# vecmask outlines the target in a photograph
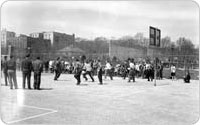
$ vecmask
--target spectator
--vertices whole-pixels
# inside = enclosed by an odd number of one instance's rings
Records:
[[[55,63],[55,70],[54,68],[55,72],[55,75],[54,80],[57,80],[60,76],[62,72],[61,60],[60,57],[58,57]]]
[[[184,78],[184,82],[186,83],[190,83],[190,77],[191,79],[190,75],[189,70],[187,73],[186,71],[186,76]]]
[[[130,82],[132,79],[134,83],[135,81],[135,67],[133,59],[132,59],[130,60],[129,61],[129,78],[128,82]]]
[[[40,90],[41,77],[41,73],[43,69],[43,64],[41,60],[40,61],[40,57],[36,57],[38,58],[33,62],[33,66],[34,78],[34,89],[36,89]]]
[[[14,84],[15,89],[18,89],[17,81],[16,74],[16,62],[13,57],[14,56],[11,56],[9,61],[7,62],[8,76],[10,85],[10,89],[13,89],[13,82]]]
[[[175,80],[176,73],[176,69],[175,65],[172,65],[171,68],[171,76],[172,80]]]
[[[31,78],[32,64],[31,60],[29,59],[30,55],[26,55],[25,59],[22,61],[22,67],[21,65],[22,69],[23,81],[23,89],[25,89],[26,80],[27,80],[28,88],[29,89],[31,89],[31,84],[30,80]]]
[[[7,87],[8,83],[8,75],[7,62],[7,56],[4,56],[4,59],[2,63],[2,67],[5,81],[5,84]]]

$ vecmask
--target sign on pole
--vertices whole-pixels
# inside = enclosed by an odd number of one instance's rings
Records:
[[[149,38],[150,42],[148,43],[152,46],[155,46],[160,47],[160,45],[161,33],[160,29],[150,26],[149,29]]]
[[[161,32],[161,30],[157,28],[150,26],[149,29],[149,45],[151,46],[160,47]],[[154,86],[156,86],[156,80],[157,70],[158,58],[154,55],[155,53],[153,50],[154,65]]]

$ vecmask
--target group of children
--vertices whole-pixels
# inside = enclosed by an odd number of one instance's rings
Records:
[[[93,68],[90,61],[88,60],[85,61],[85,63],[82,63],[77,59],[75,63],[74,77],[75,77],[77,81],[77,85],[80,85],[81,81],[81,73],[86,81],[89,79],[85,76],[88,75],[89,75],[92,81],[93,82],[94,82],[93,73]],[[108,61],[106,61],[106,63],[104,67],[102,65],[100,60],[98,60],[97,63],[97,74],[100,86],[101,85],[103,84],[102,76],[104,71],[105,77],[105,79],[107,75],[109,76],[112,81],[113,79],[113,68],[112,64]],[[124,80],[127,75],[128,77],[128,82],[132,81],[135,82],[136,70],[136,66],[134,60],[135,59],[129,59],[127,69],[128,71],[125,76],[121,75],[124,77]],[[152,74],[151,69],[150,67],[147,67],[147,74],[148,82],[151,77],[151,81],[153,78],[154,77],[150,74]]]
[[[85,63],[81,63],[77,58],[75,65],[74,76],[75,77],[77,81],[77,85],[80,85],[81,81],[81,73],[86,81],[89,79],[85,76],[88,75],[89,75],[92,81],[93,82],[94,82],[93,73],[93,68],[90,61],[88,60],[85,61]],[[107,75],[110,76],[110,79],[113,80],[113,69],[111,63],[108,61],[106,61],[105,67],[103,67],[100,60],[98,60],[97,63],[97,74],[100,86],[101,85],[103,84],[102,76],[104,72],[105,76],[105,79]],[[124,77],[123,75],[121,76],[125,79],[126,76],[128,76],[128,82],[132,81],[135,82],[135,77],[137,73],[136,72],[136,66],[134,60],[135,59],[129,59],[127,69],[128,71]],[[148,80],[149,81],[154,79],[154,68],[152,64],[151,63],[147,63],[143,66],[145,66],[145,75]],[[173,81],[175,78],[176,72],[176,68],[173,64],[171,67],[171,75]],[[184,82],[186,83],[190,83],[190,73],[188,72],[186,72],[186,74],[184,78]],[[156,77],[160,79],[162,79],[162,70],[158,70],[156,75],[160,77]],[[159,72],[159,76],[158,74]],[[161,66],[162,68],[162,65]]]
[[[92,80],[93,83],[94,81],[94,79],[92,75],[92,67],[90,62],[89,61],[88,59],[85,63],[81,63],[77,58],[75,65],[74,77],[75,77],[77,81],[77,85],[80,85],[81,81],[81,74],[83,74],[83,76],[87,82],[88,78],[87,79],[86,75],[89,75]],[[99,82],[100,86],[101,85],[103,84],[102,75],[103,74],[102,69],[101,61],[99,60],[98,59],[97,68],[97,74]]]

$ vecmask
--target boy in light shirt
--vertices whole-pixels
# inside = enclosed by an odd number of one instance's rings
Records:
[[[109,75],[111,80],[113,80],[112,73],[111,68],[112,70],[112,67],[109,61],[106,61],[105,72],[105,80],[108,74]]]
[[[130,82],[132,79],[134,83],[135,81],[135,67],[133,59],[132,59],[130,60],[129,61],[129,78],[128,82]]]

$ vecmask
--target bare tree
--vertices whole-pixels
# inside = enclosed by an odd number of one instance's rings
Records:
[[[168,36],[167,36],[161,39],[161,47],[164,48],[172,46],[171,45],[171,38]]]

